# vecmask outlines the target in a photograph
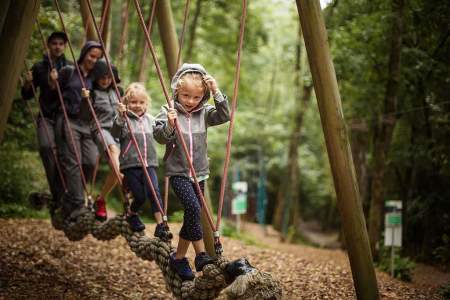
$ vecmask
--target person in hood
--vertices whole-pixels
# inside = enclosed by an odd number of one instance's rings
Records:
[[[58,114],[57,122],[58,132],[57,143],[60,150],[59,153],[62,163],[65,177],[67,180],[67,192],[65,193],[62,205],[62,214],[63,218],[71,217],[76,218],[84,206],[85,198],[81,174],[74,149],[75,146],[80,157],[83,172],[88,183],[95,168],[98,153],[97,148],[92,138],[90,127],[90,112],[80,109],[83,98],[82,93],[83,85],[88,89],[92,89],[93,83],[93,70],[96,63],[103,55],[101,44],[94,41],[88,41],[82,48],[77,64],[81,72],[81,79],[74,66],[67,66],[63,68],[58,72],[54,69],[50,72],[51,82],[51,87],[56,94],[57,81],[61,89],[65,108],[69,118],[68,125],[65,121],[62,113]],[[75,141],[75,145],[73,145],[70,136],[69,130],[71,130]]]
[[[56,117],[59,110],[59,101],[53,97],[49,84],[50,60],[57,70],[74,63],[65,58],[64,52],[67,44],[67,37],[65,33],[61,32],[54,32],[47,38],[47,45],[50,55],[45,54],[42,60],[36,63],[32,66],[31,71],[27,72],[21,92],[23,99],[28,100],[34,97],[34,91],[39,89],[39,106],[43,117],[38,116],[37,123],[37,135],[40,155],[42,160],[50,190],[52,197],[52,202],[50,206],[50,213],[53,214],[54,210],[60,206],[60,199],[64,191],[62,181],[58,173],[56,160],[52,150],[55,145]]]
[[[179,241],[176,252],[170,255],[170,267],[184,280],[191,280],[195,277],[189,265],[186,255],[189,246],[192,242],[196,254],[195,261],[196,271],[201,271],[206,264],[210,263],[214,260],[206,254],[203,239],[203,234],[200,221],[201,201],[196,188],[193,177],[179,139],[175,134],[175,121],[177,122],[189,152],[202,193],[204,193],[204,187],[209,174],[209,169],[207,153],[207,128],[225,123],[230,120],[230,115],[227,98],[221,92],[215,79],[199,64],[183,64],[172,80],[171,85],[173,92],[173,108],[169,108],[167,105],[163,106],[156,119],[154,134],[157,141],[162,144],[166,144],[166,162],[165,166],[166,176],[170,176],[170,183],[174,192],[180,200],[184,208],[184,215],[183,224],[179,234]],[[207,103],[212,93],[215,106]]]
[[[120,155],[120,170],[124,173],[123,183],[131,192],[134,199],[127,213],[126,219],[132,230],[136,232],[144,230],[145,226],[139,218],[139,213],[146,199],[150,199],[153,213],[157,224],[154,235],[164,240],[172,238],[167,225],[163,220],[162,215],[158,208],[156,201],[163,207],[158,185],[156,170],[158,163],[156,148],[156,143],[153,136],[154,117],[147,113],[147,109],[151,99],[142,84],[138,83],[132,83],[127,88],[123,98],[123,102],[118,104],[118,116],[115,120],[113,125],[112,132],[113,136],[118,137],[120,141],[121,154]],[[145,167],[150,178],[156,195],[156,200],[149,185],[135,145],[133,144],[130,129],[126,124],[125,119],[125,114],[127,115],[131,128],[144,161]]]
[[[100,126],[100,131],[92,115],[90,120],[91,133],[99,152],[103,154],[106,159],[111,161],[112,167],[119,172],[119,161],[120,147],[118,139],[112,136],[111,131],[114,119],[117,117],[117,105],[120,102],[113,84],[113,78],[110,73],[107,63],[104,59],[99,59],[96,63],[92,72],[93,87],[91,91],[87,90],[82,90],[82,95],[86,100],[90,99]],[[111,170],[104,183],[94,203],[96,220],[105,221],[107,217],[106,203],[105,199],[118,182],[115,171]],[[120,83],[117,67],[112,66],[112,71],[116,84]],[[89,110],[87,101],[82,101],[82,105],[80,110]],[[107,151],[105,148],[105,144],[109,151],[112,157],[107,157]],[[118,86],[119,94],[122,94],[122,90]]]

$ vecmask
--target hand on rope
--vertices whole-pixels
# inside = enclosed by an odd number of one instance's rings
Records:
[[[82,88],[81,94],[82,98],[84,98],[90,100],[91,100],[90,95],[90,91],[88,89],[84,88]]]
[[[29,89],[31,86],[33,79],[33,75],[31,70],[27,70],[29,71],[25,72],[25,80],[23,82],[23,86],[27,89]]]
[[[173,108],[169,108],[167,115],[168,121],[170,127],[173,128],[175,127],[175,123],[177,118],[177,111]]]
[[[54,67],[49,73],[49,84],[50,88],[54,90],[55,89],[57,88],[57,82],[59,77],[58,72]]]

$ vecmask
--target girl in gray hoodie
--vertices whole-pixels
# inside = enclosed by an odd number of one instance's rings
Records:
[[[156,149],[156,145],[153,135],[154,117],[147,113],[147,108],[150,98],[142,84],[138,83],[132,83],[127,87],[122,103],[117,104],[118,116],[115,120],[111,131],[113,136],[119,138],[121,151],[120,154],[120,169],[124,176],[123,182],[132,193],[134,200],[130,206],[126,219],[133,231],[141,231],[145,229],[145,226],[140,219],[138,214],[146,199],[150,199],[155,219],[157,223],[154,235],[162,239],[172,238],[167,225],[163,221],[162,215],[157,206],[156,201],[163,207],[159,191],[156,170],[158,163]],[[136,149],[132,142],[131,132],[125,121],[124,114],[128,115],[127,116],[139,149],[143,157],[145,166],[153,185],[157,199],[154,199]]]
[[[176,73],[171,84],[174,97],[173,108],[169,108],[167,105],[163,106],[157,118],[154,132],[156,141],[166,145],[167,151],[167,158],[165,167],[167,176],[170,176],[170,183],[172,188],[184,207],[184,218],[176,253],[172,254],[170,258],[170,267],[184,280],[191,280],[195,277],[189,265],[186,254],[191,241],[196,252],[195,267],[197,271],[201,271],[205,265],[211,262],[212,258],[205,253],[205,249],[200,219],[201,201],[194,184],[193,178],[179,140],[175,135],[174,124],[176,118],[190,154],[200,186],[203,194],[205,182],[209,175],[209,170],[207,152],[207,127],[219,125],[229,121],[229,110],[227,98],[220,91],[214,78],[208,74],[200,64],[184,64]],[[215,105],[206,104],[212,92]]]

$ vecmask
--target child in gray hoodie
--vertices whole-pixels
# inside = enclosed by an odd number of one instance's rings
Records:
[[[230,119],[228,103],[227,99],[220,91],[214,78],[207,73],[203,66],[196,64],[185,64],[176,72],[171,84],[174,97],[173,108],[164,105],[156,118],[156,124],[154,132],[155,138],[159,143],[166,144],[167,158],[165,167],[167,176],[170,176],[170,183],[175,193],[184,206],[184,218],[176,253],[172,254],[170,258],[170,267],[184,280],[191,280],[195,277],[189,265],[186,254],[191,241],[196,252],[195,265],[197,271],[201,271],[206,264],[212,262],[212,258],[205,253],[205,249],[200,221],[201,202],[195,186],[193,178],[180,142],[175,134],[174,123],[177,120],[184,139],[187,144],[200,187],[203,194],[205,182],[209,175],[209,169],[207,153],[207,128],[225,123]],[[215,105],[206,104],[212,92]]]
[[[119,102],[116,92],[113,86],[113,79],[110,75],[107,63],[103,58],[96,62],[92,73],[93,87],[91,91],[83,90],[82,96],[89,99],[89,95],[91,96],[92,104],[100,126],[100,131],[93,117],[91,118],[90,125],[92,137],[98,148],[100,154],[107,154],[104,143],[105,142],[112,157],[105,156],[107,160],[111,159],[112,167],[119,171],[119,161],[120,147],[118,139],[112,137],[111,130],[114,120],[117,116],[117,106]],[[99,194],[94,202],[96,220],[105,221],[107,218],[106,203],[105,199],[118,182],[115,173],[112,169],[104,183]],[[116,83],[120,83],[117,67],[112,66],[113,75]],[[82,110],[88,110],[88,106],[86,101],[82,101]],[[119,86],[119,93],[123,93]]]
[[[150,199],[155,219],[157,224],[154,236],[164,239],[171,238],[167,224],[163,223],[162,215],[158,208],[156,201],[163,207],[159,190],[156,169],[158,162],[156,150],[156,145],[153,135],[154,117],[147,113],[147,108],[150,98],[142,84],[138,83],[132,83],[127,87],[122,103],[117,104],[118,116],[115,120],[111,131],[113,136],[119,138],[121,151],[120,154],[120,169],[124,176],[123,182],[132,193],[134,200],[130,206],[126,219],[133,231],[141,231],[145,229],[145,226],[139,218],[138,213],[146,199]],[[155,200],[148,184],[137,150],[133,144],[131,134],[124,117],[124,113],[127,115],[140,151],[143,157],[146,169],[151,179],[157,198]]]

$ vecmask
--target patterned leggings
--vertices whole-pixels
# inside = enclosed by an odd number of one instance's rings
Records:
[[[202,228],[200,223],[201,209],[201,201],[196,189],[195,184],[188,177],[178,176],[170,176],[170,183],[174,192],[180,200],[184,208],[184,218],[182,227],[179,234],[181,238],[190,241],[197,241],[203,238]],[[203,195],[204,193],[204,187],[205,181],[198,182],[199,184]]]

